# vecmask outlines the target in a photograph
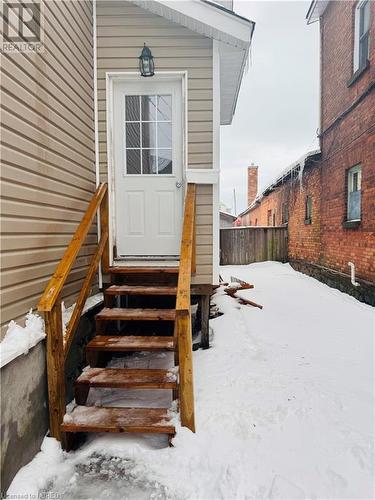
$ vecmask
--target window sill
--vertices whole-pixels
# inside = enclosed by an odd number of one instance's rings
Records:
[[[361,68],[358,69],[352,76],[347,83],[347,87],[349,87],[355,83],[368,68],[369,68],[370,64],[369,60],[367,60],[366,64]]]
[[[361,223],[361,221],[359,220],[355,220],[351,221],[344,221],[343,224],[343,228],[346,229],[355,229],[359,227]]]
[[[306,225],[311,225],[312,223],[312,219],[310,218],[306,219],[304,221],[305,226]]]

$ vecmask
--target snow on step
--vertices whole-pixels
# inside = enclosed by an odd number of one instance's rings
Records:
[[[134,309],[130,308],[105,308],[95,316],[95,320],[162,320],[171,321],[175,320],[176,313],[175,309],[144,309],[138,308]]]
[[[105,295],[176,295],[177,291],[177,286],[145,286],[117,285],[113,285],[105,290]]]
[[[63,432],[128,432],[151,433],[158,433],[175,434],[175,429],[173,422],[173,414],[171,410],[166,408],[125,408],[76,406],[70,414],[66,414],[61,428]]]
[[[177,375],[170,370],[162,369],[138,369],[116,368],[86,368],[76,382],[76,384],[88,385],[92,387],[130,388],[147,389],[175,389],[177,386]]]
[[[86,345],[86,350],[113,351],[141,351],[174,350],[174,337],[170,336],[102,336],[98,335]]]

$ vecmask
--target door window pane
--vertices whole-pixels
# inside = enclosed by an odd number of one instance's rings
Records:
[[[173,142],[172,131],[172,95],[139,95],[137,96],[125,96],[125,138],[126,160],[126,173],[131,175],[140,174],[148,175],[153,174],[159,174],[163,175],[172,174],[173,170],[172,159],[172,146]]]
[[[125,112],[126,121],[139,121],[140,119],[140,105],[139,96],[126,96],[125,102],[125,106],[126,114]]]
[[[158,98],[158,104],[157,108],[158,112],[158,120],[161,121],[171,121],[172,117],[172,99],[171,95],[159,95]]]
[[[143,169],[142,173],[145,174],[157,174],[157,150],[153,149],[148,149],[150,150],[143,150],[142,153],[142,157]]]
[[[126,147],[129,148],[139,148],[140,146],[140,124],[138,123],[126,123]]]
[[[128,149],[126,152],[126,157],[127,173],[130,174],[141,174],[141,165],[140,150],[134,150]]]
[[[158,173],[161,174],[172,174],[172,151],[170,150],[158,150]]]
[[[168,123],[158,123],[157,127],[158,143],[158,147],[161,148],[171,148],[172,146],[172,124],[167,122]]]
[[[145,96],[141,96],[142,114],[142,121],[155,121],[156,119],[157,111],[156,113],[157,105],[157,96],[153,96],[143,95]]]
[[[145,148],[155,148],[156,146],[156,124],[151,122],[149,123],[142,123],[142,147]]]

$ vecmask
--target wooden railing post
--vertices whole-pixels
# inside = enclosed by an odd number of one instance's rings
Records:
[[[62,437],[60,428],[65,412],[66,405],[65,396],[65,382],[64,355],[61,302],[59,297],[50,311],[45,312],[46,345],[47,347],[47,366],[48,386],[49,406],[50,428],[50,435],[60,441]]]
[[[181,425],[187,427],[195,433],[194,401],[193,378],[192,343],[192,333],[190,303],[191,301],[190,291],[191,281],[191,275],[195,268],[195,206],[196,188],[195,184],[188,184],[185,202],[183,226],[181,244],[179,273],[177,286],[176,309],[176,330],[179,364],[179,394]]]
[[[191,270],[192,274],[195,274],[196,272],[196,225],[194,224],[193,232],[192,251],[192,255]]]
[[[195,432],[194,400],[193,379],[192,348],[191,315],[190,311],[177,311],[176,319],[178,332],[179,366],[179,381],[180,403],[180,409],[181,425],[186,427]]]

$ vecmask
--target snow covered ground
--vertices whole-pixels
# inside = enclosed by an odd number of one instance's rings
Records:
[[[368,499],[374,497],[374,309],[295,271],[287,264],[268,262],[244,266],[223,267],[221,273],[226,280],[233,276],[252,282],[256,288],[238,293],[264,305],[263,310],[239,304],[220,289],[213,299],[224,314],[210,322],[212,330],[212,349],[194,352],[194,364],[197,434],[179,428],[173,448],[166,447],[166,440],[161,437],[104,435],[93,437],[77,452],[64,454],[55,440],[46,438],[39,454],[19,472],[8,491],[9,495],[35,495],[44,490],[71,499],[127,498],[136,499],[305,499]],[[107,404],[126,404],[122,393],[107,390],[100,399]],[[163,366],[163,357],[151,360],[145,356],[143,362]],[[141,395],[133,394],[133,400],[140,401]],[[142,355],[136,361],[142,363]]]

